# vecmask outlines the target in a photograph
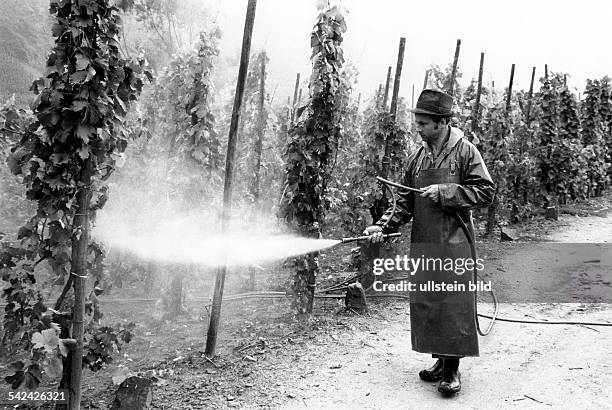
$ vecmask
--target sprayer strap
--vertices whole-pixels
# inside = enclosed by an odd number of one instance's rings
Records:
[[[77,273],[73,272],[71,272],[71,274],[78,277],[83,279],[87,279],[88,277],[88,275],[78,275]]]

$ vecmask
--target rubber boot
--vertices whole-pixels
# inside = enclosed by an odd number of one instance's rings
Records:
[[[423,380],[429,382],[436,382],[442,379],[444,363],[444,359],[438,359],[434,365],[430,368],[421,370],[419,373],[419,377]]]
[[[459,363],[459,358],[448,358],[444,360],[443,373],[437,390],[445,396],[451,396],[455,394],[461,390],[460,372],[458,371]]]

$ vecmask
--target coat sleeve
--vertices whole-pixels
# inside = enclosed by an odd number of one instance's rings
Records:
[[[414,209],[414,193],[411,191],[398,190],[396,196],[396,208],[394,213],[393,210],[393,204],[387,209],[382,217],[374,224],[383,227],[383,232],[388,233],[397,232],[399,226],[409,222],[412,218]],[[413,186],[413,167],[418,156],[419,150],[409,158],[408,163],[409,164],[402,181],[402,184],[406,186]]]
[[[475,146],[470,143],[466,143],[460,148],[463,161],[462,171],[463,179],[463,184],[450,183],[440,184],[440,202],[443,210],[456,211],[476,209],[491,204],[495,193],[496,187],[490,176],[486,166],[481,155]]]

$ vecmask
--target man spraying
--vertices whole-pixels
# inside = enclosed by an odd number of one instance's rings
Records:
[[[390,207],[380,220],[365,230],[364,235],[370,235],[373,243],[382,242],[384,233],[396,231],[399,226],[413,220],[410,251],[411,257],[464,259],[472,257],[468,240],[461,227],[457,214],[467,224],[472,236],[474,231],[470,210],[489,205],[494,197],[495,186],[477,148],[464,137],[462,131],[450,126],[453,101],[452,97],[440,91],[425,89],[420,95],[415,109],[411,110],[415,115],[417,129],[423,141],[422,146],[410,156],[402,185],[424,190],[421,194],[412,191],[399,191],[395,214]],[[421,379],[430,382],[439,382],[437,391],[447,396],[453,395],[461,389],[460,374],[458,370],[460,358],[467,356],[479,356],[479,351],[475,312],[475,292],[467,290],[459,292],[410,292],[411,335],[412,349],[418,352],[431,354],[437,360],[432,367],[418,372]],[[442,284],[459,282],[466,284],[465,289],[469,289],[470,274],[460,275],[452,270],[446,270],[438,268],[431,270],[417,270],[414,282]]]

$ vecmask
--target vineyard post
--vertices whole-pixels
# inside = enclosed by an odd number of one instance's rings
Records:
[[[461,44],[461,40],[457,38],[456,48],[454,56],[453,64],[452,69],[448,91],[448,92],[452,97],[454,90],[454,84],[456,76],[459,56]]]
[[[391,120],[394,125],[397,108],[397,103],[399,91],[402,67],[403,65],[404,52],[405,48],[405,38],[401,37],[400,39],[397,64],[396,68],[394,84],[390,110]],[[395,136],[393,131],[386,136],[384,155],[382,163],[382,172],[383,178],[387,178],[390,167],[390,162],[391,146]]]
[[[383,110],[386,110],[389,93],[390,86],[392,75],[392,67],[390,66],[389,65],[386,81],[382,106]]]
[[[536,67],[532,67],[532,72],[528,97],[526,112],[526,118],[525,123],[526,121],[527,126],[529,126],[530,120],[530,113],[532,101],[533,93],[534,80],[535,78]]]
[[[497,186],[496,189],[493,200],[491,204],[488,208],[488,214],[486,230],[486,234],[489,235],[493,232],[498,211],[500,202],[499,197],[499,189]],[[504,114],[506,118],[506,124],[509,124],[510,120],[509,118],[510,116],[511,100],[513,81],[515,68],[515,64],[512,64],[511,71],[510,79],[508,89],[508,94],[506,100],[505,112]],[[506,137],[506,132],[505,130],[501,136],[502,142]]]
[[[545,79],[548,79],[548,66],[549,65],[545,64]]]
[[[411,108],[414,108],[414,102],[415,90],[415,86],[413,83],[411,89],[412,93],[411,91]]]
[[[515,68],[515,64],[512,64],[511,71],[510,79],[508,88],[508,92],[506,102],[506,115],[508,116],[510,112],[511,104],[511,100],[513,83]]]
[[[302,91],[303,91],[301,87],[299,90],[297,102],[297,106],[299,107],[300,102],[301,104],[302,96]]]
[[[294,90],[293,101],[292,107],[291,110],[291,125],[293,125],[295,121],[295,116],[297,109],[297,103],[298,93],[300,78],[300,73],[297,73]]]
[[[257,214],[259,207],[261,162],[264,135],[266,126],[265,109],[265,86],[266,64],[266,53],[262,52],[261,56],[260,79],[260,83],[258,105],[258,117],[257,138],[254,149],[255,151],[255,166],[254,173],[253,196],[253,203],[255,210],[253,221],[256,224]],[[249,268],[249,289],[254,291],[255,285],[255,270],[251,265]]]
[[[423,84],[423,89],[426,89],[428,84],[429,70],[429,69],[425,71],[424,83]]]
[[[223,235],[225,233],[231,211],[232,187],[234,160],[236,147],[236,137],[240,114],[241,107],[249,61],[252,34],[254,23],[257,0],[248,0],[246,16],[243,36],[242,49],[238,77],[229,133],[223,199],[223,210],[221,224],[221,230]],[[214,357],[216,345],[225,277],[226,276],[227,266],[224,264],[217,269],[215,285],[206,345],[205,354],[208,357]]]
[[[475,103],[473,111],[472,132],[475,133],[477,129],[479,119],[480,109],[480,102],[482,90],[482,83],[484,60],[484,56],[485,56],[484,52],[481,52],[479,68],[479,72],[477,89]]]
[[[394,120],[396,115],[401,75],[403,64],[405,45],[406,38],[401,37],[399,46],[397,63],[392,97],[391,101],[390,112]]]
[[[380,109],[382,95],[383,89],[383,85],[381,84],[380,83],[377,91],[376,94],[376,108],[379,109]]]
[[[91,183],[92,169],[91,157],[84,160],[84,161],[80,181],[83,185],[77,194],[78,209],[75,218],[75,225],[80,232],[72,241],[72,257],[75,262],[70,274],[73,275],[74,303],[72,323],[72,337],[77,342],[72,350],[71,360],[69,410],[80,410],[82,391],[81,387],[82,371],[84,322],[85,308],[85,294],[87,274],[87,256],[90,233],[89,228],[89,207],[90,197],[89,188]]]

